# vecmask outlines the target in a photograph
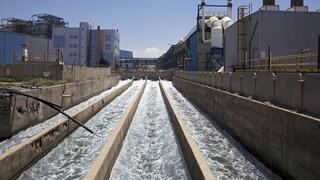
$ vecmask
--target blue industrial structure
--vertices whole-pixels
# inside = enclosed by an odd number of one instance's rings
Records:
[[[132,59],[133,57],[133,52],[131,51],[124,50],[120,50],[120,59]]]
[[[190,54],[190,61],[187,61],[186,65],[186,69],[184,70],[191,71],[197,71],[198,64],[198,58],[197,54],[198,48],[197,43],[198,45],[198,34],[196,30],[189,38],[187,41],[187,47]]]
[[[13,61],[15,57],[15,54],[18,54],[22,52],[22,45],[24,42],[24,38],[25,40],[24,34],[22,34],[11,32],[6,32],[0,31],[0,64],[11,64]]]

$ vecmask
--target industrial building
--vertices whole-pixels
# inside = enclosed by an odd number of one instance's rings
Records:
[[[70,65],[83,66],[91,66],[89,67],[103,66],[114,67],[115,63],[119,57],[119,34],[117,30],[111,29],[100,29],[100,27],[97,29],[92,29],[92,27],[89,23],[85,22],[81,22],[79,27],[75,27],[53,28],[53,43],[55,52],[63,53],[64,64]]]
[[[7,64],[18,63],[22,61],[56,61],[57,57],[53,55],[54,53],[53,47],[52,40],[48,38],[43,38],[29,35],[21,33],[12,32],[0,31],[0,64]]]
[[[93,67],[101,66],[114,67],[116,63],[120,58],[119,59],[120,54],[119,45],[119,34],[117,30],[111,29],[100,29],[100,27],[99,27],[95,30],[96,29],[91,29],[90,31],[89,44],[88,66]]]
[[[45,14],[38,14],[34,15],[28,20],[14,18],[10,18],[2,19],[0,25],[0,29],[1,31],[12,32],[22,33],[35,36],[47,38],[52,38],[52,33],[53,27],[65,27],[69,24],[68,23],[64,21],[64,19],[60,17],[47,14],[43,13]]]
[[[133,52],[132,51],[124,50],[120,50],[120,59],[132,59],[133,57]]]
[[[285,10],[281,10],[274,0],[264,0],[261,8],[255,12],[252,12],[252,4],[242,5],[237,9],[237,20],[234,24],[230,18],[232,10],[232,2],[228,0],[226,5],[213,5],[207,4],[203,1],[198,6],[197,25],[182,39],[174,46],[174,52],[171,48],[158,60],[164,65],[169,54],[171,59],[177,63],[176,68],[191,71],[233,71],[237,69],[242,70],[266,70],[270,69],[280,71],[307,71],[315,71],[318,65],[317,60],[318,38],[320,31],[320,12],[310,12],[308,6],[305,6],[303,0],[291,0],[291,6]],[[210,11],[209,7],[219,7],[227,9],[220,12]],[[292,66],[293,63],[298,64],[300,67]]]
[[[253,13],[248,12],[247,16],[242,17],[225,31],[225,66],[227,71],[232,71],[237,67],[243,69],[249,70],[251,69],[256,71],[258,66],[269,66],[267,59],[274,57],[311,53],[307,60],[310,61],[316,62],[316,55],[311,55],[318,51],[318,36],[320,32],[320,23],[319,25],[320,16],[319,12],[308,12],[308,6],[304,6],[303,1],[291,1],[291,7],[284,11],[280,11],[274,0],[272,1],[263,1],[263,7]],[[283,61],[290,61],[290,58],[283,58]],[[291,58],[292,63],[295,61]]]
[[[156,58],[133,58],[131,59],[121,59],[120,62],[120,68],[127,69],[155,69],[158,65],[158,59]]]
[[[59,54],[62,54],[63,58],[64,64],[69,65],[82,66],[86,66],[87,64],[89,44],[89,32],[91,28],[90,24],[85,22],[81,22],[79,28],[77,27],[54,27],[53,30],[53,47],[55,52]]]

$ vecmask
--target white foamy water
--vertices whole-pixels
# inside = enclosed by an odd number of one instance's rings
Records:
[[[61,121],[65,119],[66,119],[64,115],[60,114],[57,115],[43,122],[36,125],[32,126],[27,129],[21,131],[10,138],[0,142],[0,153],[4,152],[10,148],[35,135],[44,129]],[[97,100],[102,98],[114,91],[125,84],[129,82],[129,80],[124,80],[126,81],[120,81],[118,85],[106,91],[105,91],[98,95],[94,96],[83,102],[70,108],[65,111],[68,114],[72,116],[78,111],[83,108],[96,101]]]
[[[130,88],[105,107],[85,124],[96,133],[92,135],[83,128],[79,128],[49,153],[30,168],[21,175],[18,179],[32,179],[36,180],[41,179],[55,179],[59,180],[64,179],[82,179],[92,164],[114,128],[122,117],[129,104],[144,81],[136,81]]]
[[[134,118],[118,158],[112,171],[110,180],[158,180],[162,179],[167,180],[189,179],[188,171],[184,163],[183,156],[181,152],[172,127],[170,121],[160,90],[158,82],[153,82],[149,81]]]
[[[173,102],[181,116],[187,126],[190,133],[198,145],[208,164],[215,177],[218,179],[279,179],[281,178],[267,168],[249,153],[226,132],[217,125],[214,121],[207,117],[174,88],[171,82],[165,81],[163,82],[165,89],[169,91],[169,96],[173,98]]]

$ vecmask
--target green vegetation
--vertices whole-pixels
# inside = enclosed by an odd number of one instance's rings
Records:
[[[51,79],[41,78],[35,78],[27,77],[29,78],[25,78],[22,82],[23,84],[35,86],[40,86],[42,85],[47,86],[51,86],[56,84],[56,81],[50,80]]]
[[[28,77],[24,79],[21,81],[19,81],[13,78],[9,77],[0,77],[0,84],[1,82],[6,83],[22,83],[23,85],[38,86],[50,86],[60,84],[65,84],[73,82],[73,81],[69,79],[56,81],[55,80],[51,80],[46,78],[36,78]]]
[[[8,77],[0,77],[0,82],[16,82],[16,80],[12,78]]]

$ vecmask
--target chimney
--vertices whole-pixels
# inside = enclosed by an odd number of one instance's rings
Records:
[[[304,0],[291,0],[291,9],[293,7],[300,6],[304,6]]]
[[[275,5],[275,0],[263,0],[263,6],[270,5]]]
[[[228,18],[229,16],[232,20],[232,0],[228,0],[227,3],[227,12]]]
[[[263,5],[260,9],[260,10],[269,11],[279,11],[279,6],[277,5],[275,5],[275,0],[263,0]]]
[[[304,0],[291,0],[291,7],[287,10],[290,11],[304,12],[308,12],[308,6],[304,6]]]

